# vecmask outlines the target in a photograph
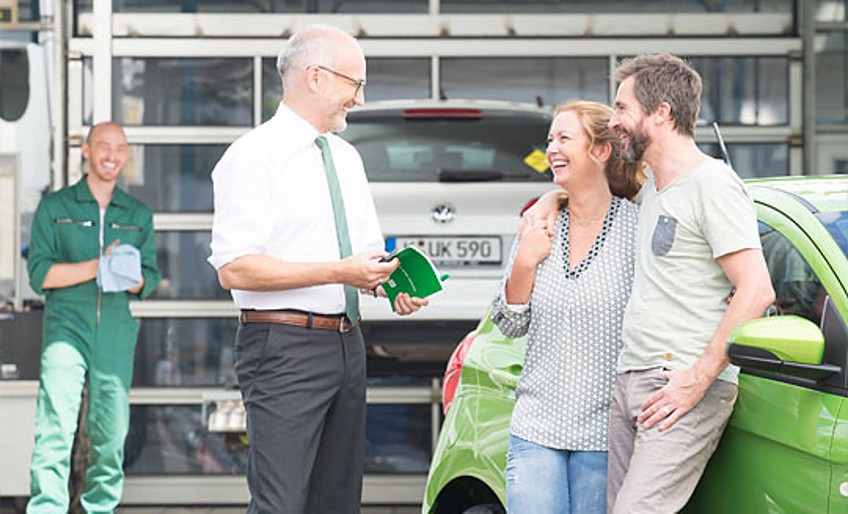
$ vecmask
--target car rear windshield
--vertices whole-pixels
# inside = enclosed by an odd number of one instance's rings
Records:
[[[834,212],[821,212],[817,214],[818,219],[822,222],[834,239],[844,254],[848,257],[848,211],[836,211]]]
[[[489,113],[475,109],[455,110],[408,109],[390,114],[362,112],[349,114],[348,128],[340,135],[356,146],[362,156],[369,182],[499,182],[551,181],[551,176],[544,153],[550,118],[542,113]]]

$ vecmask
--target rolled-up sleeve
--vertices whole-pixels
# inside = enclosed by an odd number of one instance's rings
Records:
[[[520,337],[526,335],[529,327],[531,315],[531,309],[530,304],[515,306],[506,303],[506,298],[505,287],[511,272],[514,260],[518,250],[518,239],[517,236],[512,248],[505,274],[494,300],[491,312],[491,317],[493,322],[499,329],[503,335],[512,338]]]
[[[208,261],[216,270],[230,262],[244,255],[265,253],[271,230],[271,224],[262,222],[266,217],[265,206],[270,205],[268,198],[267,164],[258,151],[250,151],[250,145],[241,144],[244,140],[238,140],[230,147],[213,170],[212,177],[214,189],[214,212],[210,255]]]
[[[49,212],[48,201],[42,199],[36,210],[31,229],[30,251],[27,261],[27,267],[30,285],[37,294],[44,294],[43,284],[48,271],[57,261],[58,252],[54,225]]]
[[[137,295],[140,299],[144,299],[150,296],[160,283],[162,276],[157,264],[156,257],[156,238],[153,226],[152,213],[145,209],[143,226],[144,236],[140,249],[141,271],[144,278],[144,284],[141,291]]]

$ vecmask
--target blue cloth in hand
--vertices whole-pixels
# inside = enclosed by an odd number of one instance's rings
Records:
[[[112,292],[125,291],[140,284],[142,280],[140,250],[128,244],[121,244],[112,248],[110,254],[101,257],[98,268],[97,283],[104,292]]]

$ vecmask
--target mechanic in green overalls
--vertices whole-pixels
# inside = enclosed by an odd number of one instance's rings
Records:
[[[32,289],[46,297],[43,330],[43,346],[35,425],[35,447],[31,464],[31,494],[27,513],[67,512],[69,503],[68,482],[72,448],[84,384],[88,384],[89,397],[86,426],[90,449],[81,503],[86,513],[112,513],[121,499],[123,484],[123,447],[129,424],[129,394],[138,327],[130,312],[128,301],[147,297],[158,285],[161,276],[156,264],[156,250],[151,210],[116,186],[116,182],[128,159],[129,151],[125,134],[119,125],[107,121],[92,128],[82,148],[82,154],[88,161],[88,173],[78,183],[46,196],[38,205],[32,227],[28,271]],[[118,292],[104,292],[96,280],[102,255],[110,255],[117,244],[132,246],[140,251],[140,282]]]

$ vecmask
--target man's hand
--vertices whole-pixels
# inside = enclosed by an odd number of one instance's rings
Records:
[[[410,296],[408,293],[399,293],[395,299],[395,312],[399,315],[408,315],[417,311],[429,304],[429,300],[425,298],[419,298]]]
[[[120,244],[120,240],[119,239],[115,239],[112,243],[107,246],[104,251],[103,254],[107,256],[110,255],[113,249]]]
[[[527,219],[525,224],[524,220],[519,228],[519,249],[516,258],[516,262],[523,266],[534,267],[541,261],[550,254],[551,248],[551,238],[543,222],[536,222],[531,219]]]
[[[642,405],[642,411],[637,418],[637,423],[642,424],[643,428],[649,429],[658,423],[661,431],[668,429],[679,419],[695,407],[703,397],[711,383],[697,373],[695,367],[680,371],[664,371],[669,382]]]
[[[395,298],[395,312],[399,315],[407,315],[417,311],[423,307],[429,305],[429,300],[424,298],[411,297],[408,293],[399,293]],[[373,294],[374,297],[379,297],[386,298],[387,294],[382,286],[368,290],[359,290],[364,294]]]
[[[728,337],[737,324],[762,315],[774,299],[774,293],[761,250],[752,248],[742,250],[721,256],[718,260],[726,276],[735,287],[729,298],[729,305],[715,334],[694,366],[684,371],[666,371],[669,383],[642,405],[642,412],[636,420],[647,429],[660,422],[660,430],[668,429],[679,419],[697,405],[709,387],[729,362],[725,348]]]
[[[385,251],[368,251],[354,255],[342,260],[342,264],[345,270],[345,278],[344,283],[360,289],[373,289],[385,282],[391,274],[399,265],[399,261],[396,259],[381,263],[379,259],[387,255]]]
[[[550,191],[542,195],[533,206],[526,210],[522,216],[522,220],[519,228],[519,232],[524,228],[526,224],[530,224],[543,227],[547,230],[548,236],[553,236],[557,218],[562,200],[566,197],[564,191],[559,190]]]

